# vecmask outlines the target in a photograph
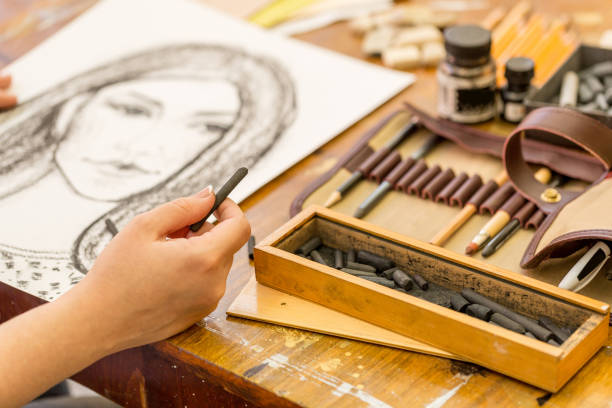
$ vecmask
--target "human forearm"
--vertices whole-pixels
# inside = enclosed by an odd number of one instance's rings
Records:
[[[0,406],[5,407],[20,407],[55,384],[72,375],[113,351],[113,345],[107,342],[103,333],[104,328],[91,313],[88,305],[79,303],[79,288],[74,287],[75,293],[69,292],[57,301],[40,306],[10,320],[0,326]]]

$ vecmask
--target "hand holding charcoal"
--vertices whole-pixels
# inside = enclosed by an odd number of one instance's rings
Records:
[[[13,407],[21,406],[63,379],[72,375],[105,356],[129,348],[165,339],[185,329],[214,310],[225,290],[226,279],[231,266],[234,253],[246,243],[250,235],[250,227],[240,208],[229,199],[224,200],[215,213],[219,222],[215,225],[207,223],[196,233],[188,233],[188,226],[204,217],[212,207],[215,199],[209,188],[193,196],[172,201],[136,217],[116,235],[100,255],[86,277],[73,288],[55,301],[34,308],[0,325],[0,391],[2,406]]]

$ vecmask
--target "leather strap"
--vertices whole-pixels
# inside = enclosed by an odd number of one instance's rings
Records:
[[[532,164],[543,165],[560,174],[591,183],[599,179],[604,167],[596,158],[577,150],[536,140],[529,139],[524,141],[523,148],[523,154],[526,161]],[[497,157],[502,157],[505,138],[502,136],[483,131],[476,128],[455,123],[444,119],[434,118],[423,111],[411,105],[406,104],[407,109],[417,115],[421,124],[430,131],[451,141],[471,152],[488,154]],[[573,111],[569,111],[573,114],[583,116]],[[569,122],[567,118],[562,122]],[[605,127],[602,123],[600,126]]]
[[[546,133],[560,137],[577,145],[593,156],[603,167],[599,179],[607,173],[612,165],[612,130],[596,120],[573,110],[554,107],[546,107],[532,111],[511,134],[507,139],[503,149],[502,157],[509,179],[517,190],[525,197],[536,203],[543,212],[549,214],[562,207],[582,193],[564,189],[556,189],[560,194],[560,199],[556,202],[548,202],[543,199],[543,193],[548,187],[536,180],[523,155],[523,140],[530,131]]]

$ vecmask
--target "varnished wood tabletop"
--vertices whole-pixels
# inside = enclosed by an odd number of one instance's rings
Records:
[[[434,407],[505,406],[609,407],[612,400],[612,343],[610,338],[606,345],[560,392],[551,396],[543,391],[482,368],[445,359],[256,322],[226,317],[225,311],[253,273],[244,247],[237,255],[228,282],[227,292],[215,312],[188,330],[164,342],[123,352],[105,359],[76,376],[77,380],[124,406],[161,407],[233,406],[384,407],[425,406]],[[416,83],[260,190],[242,203],[256,236],[261,239],[289,219],[289,204],[299,192],[328,169],[370,127],[406,100],[434,112],[436,86],[433,70],[417,70],[418,79]],[[20,56],[93,4],[96,0],[1,0],[0,5],[0,66],[6,65]],[[603,29],[612,28],[612,7],[602,0],[551,0],[535,1],[536,9],[552,14],[598,11],[603,23],[581,29],[583,39],[594,43]],[[303,40],[360,58],[359,41],[350,34],[345,24],[338,24],[298,37]],[[0,322],[37,305],[41,301],[0,283]],[[487,14],[487,8],[463,13],[460,19],[473,22]],[[467,4],[513,4],[513,1],[463,1]],[[229,11],[240,13],[235,1],[226,3]]]

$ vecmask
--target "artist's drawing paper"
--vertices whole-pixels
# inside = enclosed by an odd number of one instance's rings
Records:
[[[248,166],[249,174],[230,197],[239,202],[411,83],[414,77],[367,64],[326,50],[269,33],[194,2],[185,0],[105,0],[8,68],[21,106],[0,116],[0,280],[42,298],[52,301],[81,279],[112,236],[106,225],[110,221],[120,230],[137,214],[177,197],[195,193],[209,184],[218,187],[239,167]]]

